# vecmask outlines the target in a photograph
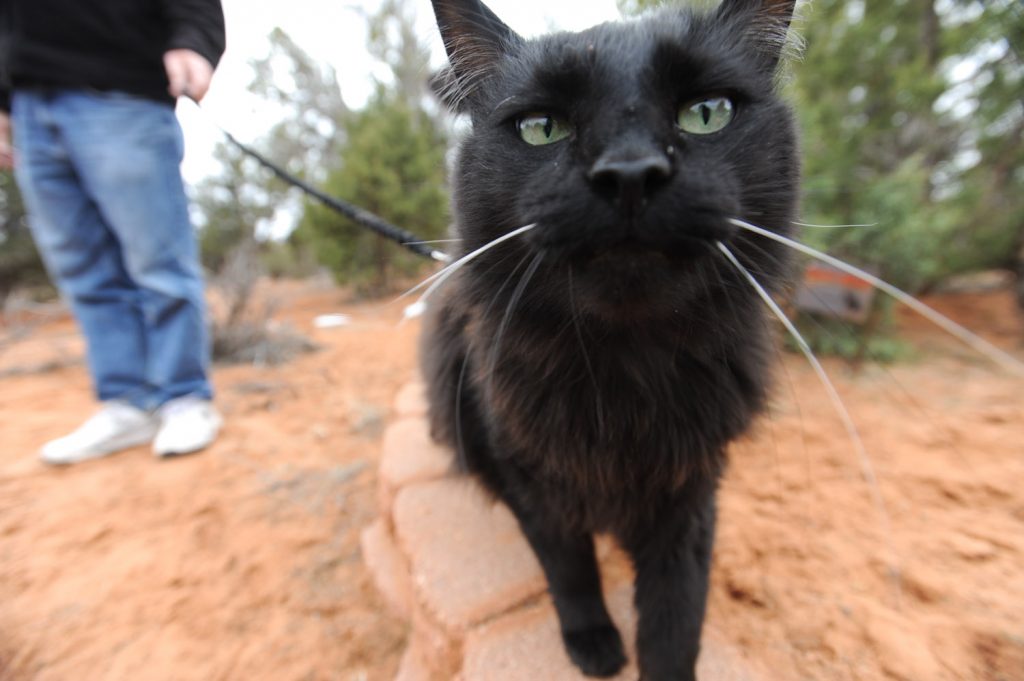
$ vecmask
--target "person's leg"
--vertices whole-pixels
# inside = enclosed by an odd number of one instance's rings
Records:
[[[122,262],[136,289],[143,316],[147,382],[152,388],[150,407],[156,408],[170,400],[186,396],[209,401],[213,394],[208,378],[209,349],[202,281],[195,235],[190,220],[179,167],[183,151],[182,135],[173,109],[163,104],[119,94],[65,92],[59,97],[58,124],[66,138],[71,161],[82,180],[82,184],[120,245]]]
[[[71,164],[62,132],[53,115],[51,97],[33,92],[16,92],[13,103],[12,126],[17,157],[16,176],[27,210],[31,231],[50,274],[71,306],[87,341],[88,362],[97,396],[101,401],[122,400],[144,409],[151,400],[147,379],[145,332],[140,297],[122,264],[117,240],[104,223],[96,206],[82,188],[81,179]]]

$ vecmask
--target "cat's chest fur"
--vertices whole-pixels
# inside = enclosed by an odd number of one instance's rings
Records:
[[[498,452],[541,489],[556,491],[581,524],[603,530],[641,497],[653,498],[674,491],[694,475],[716,477],[721,468],[724,445],[747,428],[763,397],[761,347],[767,347],[759,334],[749,334],[743,351],[698,318],[670,324],[662,321],[612,327],[543,311],[524,312],[502,329],[503,316],[482,306],[458,304],[453,296],[439,319],[452,321],[444,336],[447,351],[459,356],[458,380],[443,402],[456,405],[462,397],[472,402],[471,412],[441,416],[450,420],[477,419]],[[472,471],[487,463],[473,460],[474,452],[465,451],[464,465]]]

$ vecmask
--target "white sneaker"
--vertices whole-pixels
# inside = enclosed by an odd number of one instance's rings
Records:
[[[103,407],[72,433],[46,443],[41,449],[39,454],[42,461],[54,465],[65,465],[105,456],[118,451],[151,442],[157,432],[158,422],[152,414],[120,401],[103,402]]]
[[[209,400],[190,395],[174,399],[164,404],[158,411],[161,424],[153,444],[153,451],[156,456],[164,457],[188,454],[202,450],[215,440],[223,423],[222,418]]]

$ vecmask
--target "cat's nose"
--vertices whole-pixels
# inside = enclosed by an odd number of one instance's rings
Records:
[[[638,212],[652,193],[670,177],[671,167],[669,159],[659,154],[651,154],[640,157],[628,158],[603,156],[596,161],[588,173],[589,180],[599,193],[611,199],[617,200],[625,213],[632,215]]]

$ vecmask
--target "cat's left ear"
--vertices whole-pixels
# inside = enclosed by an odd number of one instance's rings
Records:
[[[743,28],[745,38],[753,45],[766,62],[766,66],[771,70],[775,70],[787,44],[789,31],[794,15],[796,0],[723,0],[718,9],[718,14],[722,19],[738,22]]]
[[[487,77],[498,61],[514,46],[522,42],[522,38],[512,30],[480,0],[432,0],[437,23],[451,66],[434,77],[432,84],[446,103],[457,109],[472,93],[483,79]]]

